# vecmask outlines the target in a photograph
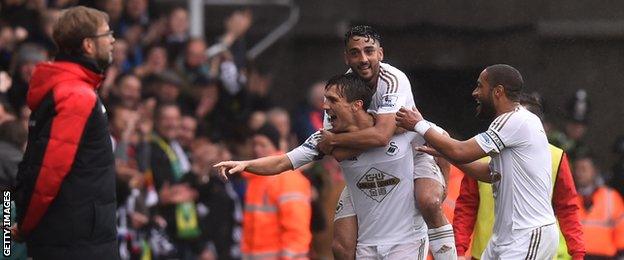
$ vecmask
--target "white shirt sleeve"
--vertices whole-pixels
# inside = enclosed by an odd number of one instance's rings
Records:
[[[286,154],[290,161],[294,170],[308,163],[321,159],[322,155],[318,149],[317,145],[321,137],[320,131],[317,131],[308,138],[303,144],[287,153]]]
[[[528,140],[528,132],[525,126],[526,120],[519,113],[513,112],[511,113],[504,114],[498,117],[493,121],[488,130],[475,136],[475,139],[484,152],[488,154],[498,154],[504,149],[520,145]]]
[[[380,76],[380,80],[384,82],[383,87],[378,87],[376,94],[372,97],[376,99],[377,108],[372,111],[368,111],[378,114],[395,113],[402,107],[406,107],[408,98],[412,95],[411,90],[411,84],[405,75],[401,74],[395,76],[394,74],[385,74]]]

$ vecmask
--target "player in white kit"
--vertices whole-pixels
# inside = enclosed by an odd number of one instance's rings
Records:
[[[417,110],[401,109],[397,114],[398,125],[422,134],[433,149],[424,147],[420,150],[434,154],[441,153],[466,173],[482,181],[491,182],[495,201],[495,220],[492,237],[481,259],[552,259],[556,253],[559,237],[551,202],[552,189],[551,160],[547,138],[540,119],[520,105],[517,101],[522,90],[523,80],[519,72],[511,66],[499,64],[487,67],[480,75],[475,89],[472,94],[478,102],[477,115],[483,118],[495,118],[487,130],[466,141],[458,141],[429,130],[430,125]],[[489,164],[474,161],[487,155],[493,157]]]
[[[328,131],[324,131],[319,147],[325,154],[330,154],[339,160],[352,157],[364,151],[369,149],[386,147],[397,130],[395,123],[395,114],[402,106],[411,107],[415,105],[410,83],[406,75],[398,69],[386,63],[380,62],[383,58],[383,50],[380,36],[371,26],[354,26],[345,35],[345,63],[350,67],[349,71],[355,73],[367,82],[375,91],[371,104],[367,111],[376,115],[375,126],[357,131],[335,135]],[[444,197],[445,179],[435,160],[432,156],[419,152],[414,152],[414,195],[418,206],[429,228],[430,248],[436,260],[451,260],[456,259],[456,253],[452,227],[442,213],[441,206]],[[337,213],[334,224],[334,240],[333,249],[335,257],[339,259],[353,259],[355,233],[357,222],[352,213],[342,214],[346,212],[354,212],[348,208],[351,205],[342,200],[343,205]],[[424,139],[418,135],[412,143],[416,146],[424,145]],[[345,189],[340,197],[349,197],[349,190]],[[325,130],[330,128],[326,123]]]
[[[406,132],[393,136],[388,146],[368,150],[355,157],[340,162],[352,199],[358,223],[356,259],[425,259],[428,249],[427,228],[422,217],[416,208],[413,193],[413,151],[410,142],[418,135],[412,132]],[[330,117],[334,132],[354,131],[371,126],[375,123],[372,117],[365,109],[369,105],[373,91],[358,77],[352,74],[338,76],[329,81],[326,88],[324,108]],[[244,170],[263,175],[277,174],[285,170],[296,168],[322,157],[317,147],[321,133],[317,132],[310,137],[299,147],[284,155],[272,156],[249,161],[223,162],[216,165],[223,176]]]

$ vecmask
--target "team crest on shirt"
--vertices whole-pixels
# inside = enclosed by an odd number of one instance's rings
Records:
[[[395,142],[390,142],[389,146],[386,152],[387,155],[392,156],[398,153],[399,149]]]
[[[373,167],[366,172],[355,185],[369,197],[377,202],[381,203],[388,194],[393,191],[396,186],[400,183],[400,179],[392,175]]]

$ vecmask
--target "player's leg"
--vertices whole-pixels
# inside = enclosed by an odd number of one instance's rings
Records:
[[[336,208],[336,213],[334,219],[332,249],[335,260],[350,260],[355,259],[357,239],[357,220],[349,191],[345,188],[342,192]]]
[[[457,259],[453,230],[452,226],[448,221],[442,212],[441,207],[444,195],[444,188],[439,181],[429,178],[418,178],[414,180],[416,204],[429,228],[428,233],[430,250],[435,260]]]
[[[417,206],[429,228],[428,232],[430,249],[434,259],[438,260],[457,259],[453,230],[452,226],[442,212],[442,203],[445,197],[445,183],[444,178],[440,169],[433,158],[425,155],[417,155],[414,159],[414,194]]]

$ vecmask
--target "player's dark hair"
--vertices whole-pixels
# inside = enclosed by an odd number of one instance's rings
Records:
[[[358,100],[362,100],[364,109],[369,108],[375,90],[370,87],[365,81],[358,76],[353,73],[348,73],[344,74],[337,75],[328,80],[325,86],[326,90],[330,88],[335,86],[337,89],[339,94],[347,100],[347,102],[352,102]]]
[[[509,65],[503,64],[498,64],[489,66],[485,70],[487,71],[488,83],[493,87],[498,85],[502,85],[505,93],[510,100],[514,101],[518,101],[520,94],[522,93],[524,81],[519,71],[513,67]]]
[[[351,26],[350,30],[345,33],[344,40],[344,45],[347,46],[348,42],[352,37],[356,36],[365,37],[367,42],[368,41],[372,40],[374,44],[375,41],[379,43],[379,46],[382,46],[381,37],[379,33],[372,27],[367,25],[357,25],[352,27]]]

